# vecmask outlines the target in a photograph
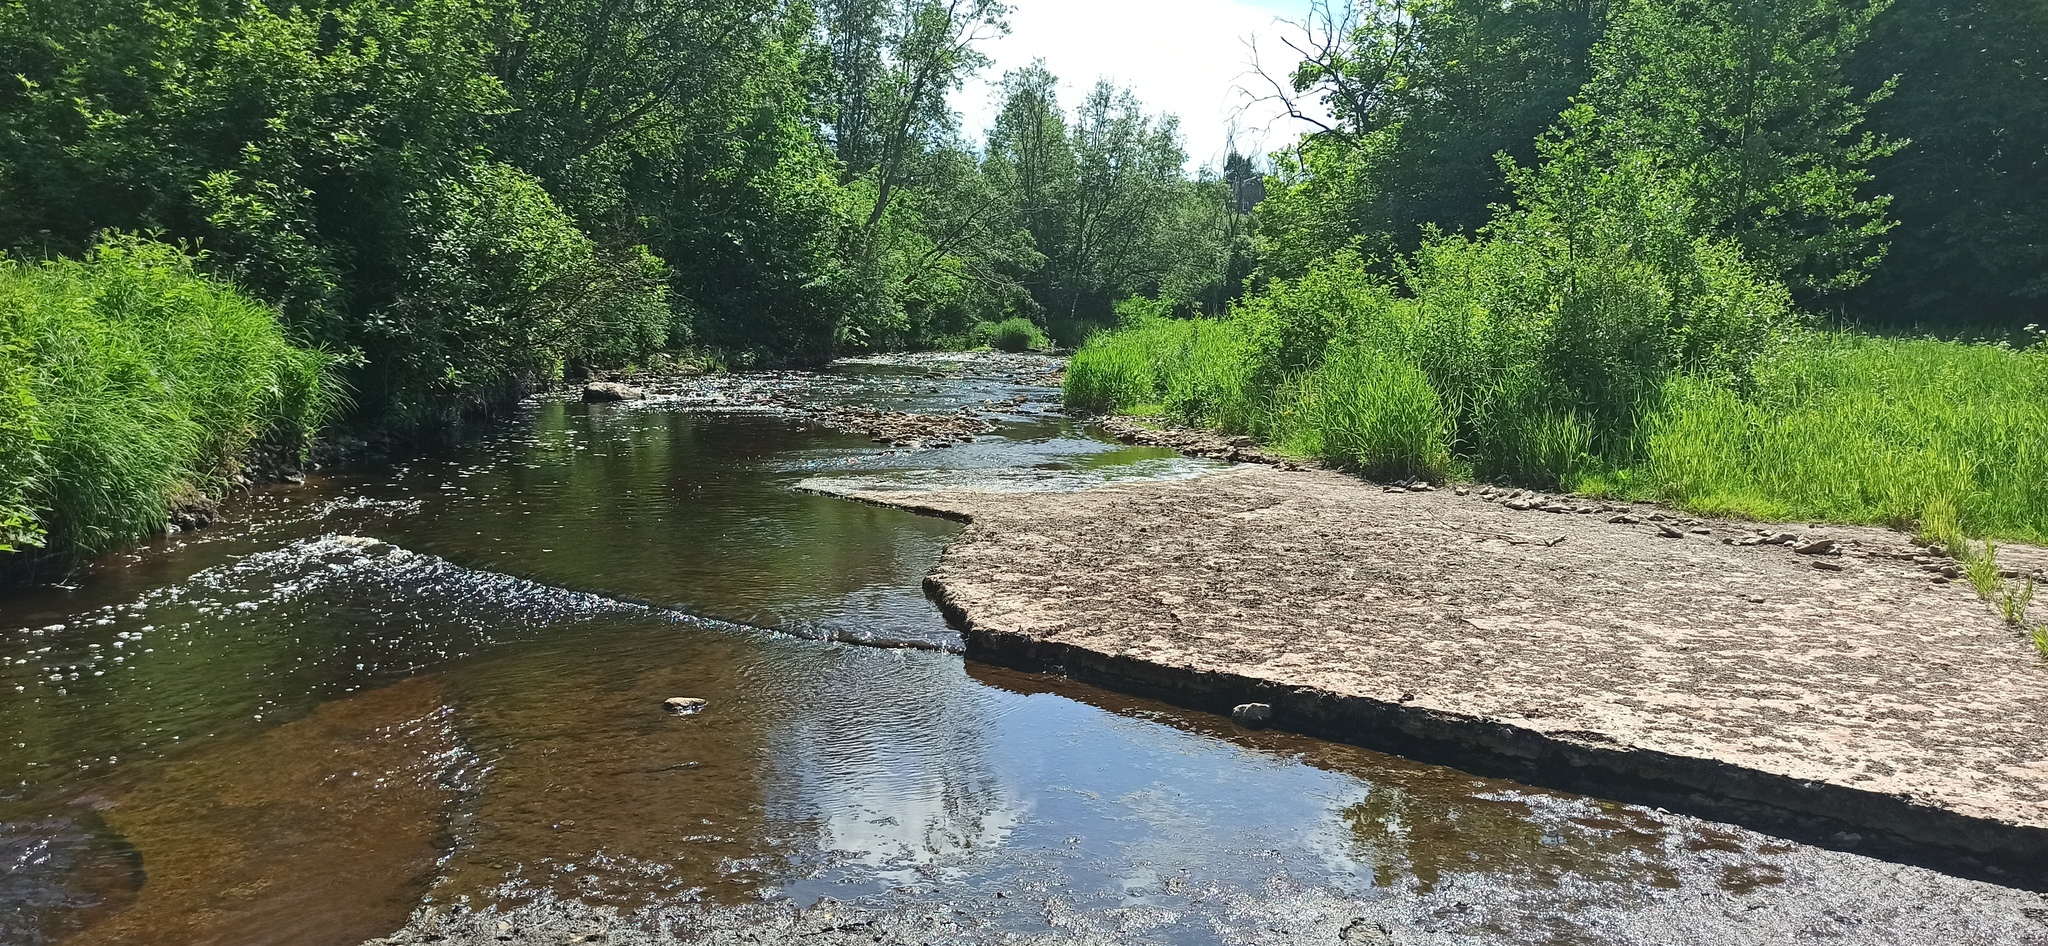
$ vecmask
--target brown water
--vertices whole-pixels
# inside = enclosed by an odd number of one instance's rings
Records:
[[[918,583],[958,526],[797,491],[812,476],[860,476],[884,484],[1066,489],[1113,477],[1199,475],[1204,464],[1108,442],[1041,410],[1057,392],[1025,383],[1049,366],[1029,359],[850,363],[831,375],[721,379],[645,404],[589,406],[540,400],[478,441],[386,472],[251,497],[231,527],[173,538],[115,559],[71,588],[25,592],[0,604],[0,944],[352,944],[393,931],[422,905],[488,907],[561,900],[640,911],[833,898],[881,907],[913,899],[957,903],[1021,933],[1090,925],[1130,930],[1128,942],[1272,942],[1246,905],[1285,890],[1371,907],[1413,942],[2048,942],[2041,897],[1778,840],[1730,826],[1514,785],[1299,737],[1242,731],[1222,720],[1042,677],[975,666],[948,652],[857,647],[830,638],[958,645]],[[758,408],[770,393],[946,411],[1025,394],[1035,404],[1000,413],[1002,432],[953,449],[900,452]],[[659,704],[673,695],[708,699],[701,716],[670,717]]]

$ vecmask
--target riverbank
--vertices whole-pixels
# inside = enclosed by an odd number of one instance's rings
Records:
[[[1585,355],[1572,345],[1606,343],[1555,336],[1527,325],[1528,339],[1466,338],[1463,325],[1424,326],[1402,314],[1418,304],[1438,316],[1466,309],[1384,298],[1342,336],[1291,335],[1319,325],[1328,305],[1284,293],[1225,320],[1146,320],[1094,338],[1074,355],[1064,393],[1068,408],[1091,415],[1138,415],[1254,439],[1280,454],[1382,480],[1479,481],[1665,503],[1700,515],[1851,523],[1909,529],[1948,546],[1960,557],[1980,539],[2048,544],[2048,482],[2034,473],[2048,464],[2048,341],[2028,332],[1994,345],[1793,329],[1734,345],[1741,363],[1713,370],[1672,366],[1602,380],[1574,375],[1528,380]],[[1507,360],[1481,368],[1478,353]]]
[[[1762,526],[1686,516],[1660,507],[1446,489],[1391,489],[1332,472],[1251,466],[1192,480],[1114,485],[1066,495],[838,490],[845,497],[969,521],[926,582],[965,638],[971,659],[1035,668],[1217,711],[1252,702],[1271,704],[1276,725],[1478,771],[1732,820],[1835,847],[1930,863],[1955,872],[2037,887],[2048,859],[2048,771],[2037,755],[2048,734],[2048,713],[2035,698],[2048,683],[2048,664],[1942,563],[1894,531],[1849,526]],[[2002,557],[2014,571],[2041,573],[2048,550],[2008,545]]]
[[[107,549],[205,518],[224,491],[271,466],[290,464],[342,400],[334,385],[330,354],[294,345],[273,309],[196,270],[196,259],[178,247],[132,238],[110,238],[85,260],[0,261],[0,580],[21,577],[39,564],[69,567]]]
[[[221,525],[132,548],[61,588],[28,589],[0,605],[0,768],[23,776],[0,805],[0,856],[25,855],[0,897],[0,942],[169,946],[247,939],[315,943],[685,942],[1252,943],[1518,944],[1529,932],[1601,946],[1736,946],[1824,934],[1844,943],[2048,944],[2040,895],[1808,845],[1718,822],[1499,780],[1028,672],[958,658],[963,638],[919,585],[962,530],[955,524],[813,494],[821,480],[849,489],[1048,491],[1217,473],[1220,464],[1110,439],[1059,410],[1049,359],[983,355],[861,359],[832,369],[651,382],[642,401],[587,404],[573,391],[535,397],[475,436],[362,474],[314,475],[303,488],[257,490],[228,504]],[[707,701],[696,715],[666,711],[677,696]]]

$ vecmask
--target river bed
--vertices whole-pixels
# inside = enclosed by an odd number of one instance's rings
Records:
[[[234,504],[231,523],[117,554],[67,587],[28,591],[0,601],[0,944],[357,944],[436,917],[587,911],[689,938],[799,910],[947,913],[961,941],[1520,943],[2048,943],[2048,902],[2038,895],[1785,841],[1729,825],[1503,782],[1301,737],[1240,729],[1227,720],[961,659],[958,638],[919,588],[957,524],[810,494],[800,486],[823,476],[878,486],[1067,490],[1124,477],[1198,477],[1216,465],[1113,441],[1056,412],[1055,361],[1027,356],[920,356],[843,362],[832,371],[678,381],[647,401],[594,405],[541,396],[472,441],[389,469],[256,494]],[[795,401],[986,415],[998,430],[946,448],[881,444],[778,406]],[[663,699],[706,699],[702,714],[669,715]]]

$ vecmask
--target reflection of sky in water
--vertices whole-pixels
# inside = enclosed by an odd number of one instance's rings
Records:
[[[808,711],[771,722],[767,735],[773,744],[769,812],[776,820],[818,824],[817,849],[846,857],[865,867],[885,869],[879,879],[908,883],[910,876],[888,873],[911,866],[957,872],[967,858],[1000,845],[1022,816],[1019,794],[1000,777],[989,754],[993,721],[985,714],[986,706],[949,663],[897,654],[849,659],[811,683]]]

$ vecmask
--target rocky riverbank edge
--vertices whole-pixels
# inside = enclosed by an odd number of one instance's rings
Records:
[[[2040,656],[1953,577],[1954,563],[1887,529],[1723,522],[1649,505],[1486,488],[1382,484],[1278,462],[1175,483],[1127,484],[1058,496],[838,491],[846,498],[969,522],[925,584],[977,661],[1039,671],[1220,714],[1255,703],[1283,728],[1490,775],[1744,824],[1781,836],[2029,889],[2048,889],[2048,769],[2038,759],[2048,717],[2024,695],[2048,683]],[[1192,455],[1242,460],[1257,447],[1172,431],[1134,434],[1135,442],[1193,447]],[[2015,574],[2043,575],[2048,549],[2006,547]]]

